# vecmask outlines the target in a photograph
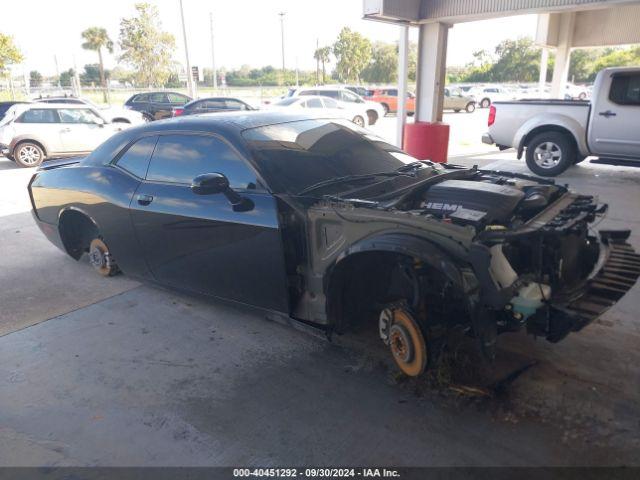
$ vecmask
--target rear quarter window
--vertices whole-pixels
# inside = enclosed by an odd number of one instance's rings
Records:
[[[53,109],[30,109],[22,114],[18,121],[20,123],[55,123],[59,122],[56,111]]]
[[[144,179],[146,175],[150,159],[158,138],[157,136],[143,137],[131,145],[119,157],[116,162],[117,166],[141,179]]]

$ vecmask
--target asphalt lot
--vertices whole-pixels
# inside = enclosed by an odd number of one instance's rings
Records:
[[[266,319],[255,313],[133,282],[125,276],[103,279],[92,272],[86,261],[74,262],[48,243],[31,220],[25,186],[31,174],[0,158],[0,435],[0,465],[64,465],[313,465],[640,465],[640,360],[639,285],[597,322],[555,346],[517,333],[501,337],[498,359],[490,375],[495,379],[528,366],[505,390],[477,397],[470,388],[434,387],[423,380],[402,380],[388,364],[382,346],[343,336],[336,343]],[[612,207],[602,227],[634,229],[631,243],[640,250],[640,169],[586,164],[572,168],[558,179],[581,192],[597,194]],[[462,162],[525,172],[525,166],[509,153],[458,159]],[[391,118],[381,127],[393,131]]]

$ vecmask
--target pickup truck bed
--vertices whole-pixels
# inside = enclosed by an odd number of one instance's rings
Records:
[[[640,163],[640,68],[614,68],[601,70],[596,79],[592,102],[585,101],[532,99],[528,100],[496,102],[492,105],[489,117],[489,132],[482,137],[483,143],[494,144],[501,149],[516,148],[520,159],[526,150],[527,165],[534,173],[544,176],[555,176],[591,155]]]

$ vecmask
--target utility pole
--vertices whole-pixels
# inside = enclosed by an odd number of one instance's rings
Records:
[[[186,60],[187,73],[187,77],[189,93],[192,98],[195,98],[195,91],[193,75],[189,58],[186,30],[184,17],[183,4],[182,0],[179,0],[180,9],[182,25],[184,43]]]
[[[54,55],[55,69],[56,69],[57,83],[58,88],[61,88],[60,75],[58,63],[57,55]]]
[[[213,74],[213,87],[216,91],[218,87],[217,80],[217,73],[215,60],[214,39],[213,16],[213,15],[210,11],[210,26],[211,48],[212,74]]]
[[[285,54],[284,33],[284,17],[286,13],[287,12],[281,12],[279,13],[281,25],[281,38],[282,60],[282,66],[283,78],[285,74]]]

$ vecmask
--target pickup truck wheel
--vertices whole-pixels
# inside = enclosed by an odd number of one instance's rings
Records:
[[[563,133],[551,131],[539,134],[532,139],[527,145],[526,158],[527,165],[531,171],[538,175],[547,177],[559,175],[572,165],[573,165],[576,157],[575,147],[569,139]]]
[[[491,100],[487,98],[484,99],[483,98],[480,104],[481,108],[488,108],[491,104]]]
[[[45,157],[44,151],[40,145],[29,141],[20,143],[14,150],[13,156],[16,163],[22,167],[35,167],[40,165],[43,161]]]

